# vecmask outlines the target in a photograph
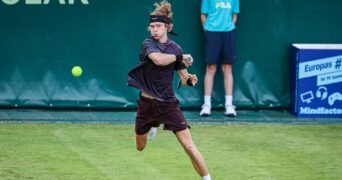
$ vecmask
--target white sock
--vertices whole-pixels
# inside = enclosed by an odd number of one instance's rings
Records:
[[[207,175],[202,177],[202,180],[211,180],[210,174]]]
[[[233,97],[228,95],[226,95],[225,98],[225,105],[232,105],[232,103]]]
[[[204,96],[204,104],[212,106],[211,105],[211,96]]]

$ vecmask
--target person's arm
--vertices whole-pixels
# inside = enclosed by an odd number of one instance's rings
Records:
[[[181,69],[183,70],[179,70],[177,71],[179,76],[182,83],[182,85],[191,86],[195,86],[198,80],[196,75],[194,74],[189,74],[187,71],[187,69]]]
[[[186,66],[188,66],[192,64],[192,62],[190,63],[187,62],[186,59],[191,58],[192,58],[190,54],[186,54],[180,55],[180,56],[182,57],[178,57],[180,59],[177,59],[177,56],[179,56],[179,55],[170,54],[167,54],[158,52],[156,52],[148,54],[148,56],[153,62],[155,64],[158,66],[166,66],[178,60],[183,62]]]
[[[232,17],[232,21],[235,25],[237,21],[237,14],[235,13],[233,13]]]
[[[166,66],[176,61],[176,55],[172,54],[167,54],[156,52],[148,54],[148,56],[154,63],[155,64],[158,66]]]
[[[208,14],[203,14],[202,12],[201,17],[202,28],[203,27],[204,27],[206,21],[207,15]]]

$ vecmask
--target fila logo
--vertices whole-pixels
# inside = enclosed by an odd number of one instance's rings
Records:
[[[27,5],[46,5],[50,3],[50,0],[21,0],[26,2],[24,3]],[[20,0],[0,0],[1,1],[5,4],[9,5],[13,5],[17,4]],[[61,5],[67,4],[72,5],[75,3],[75,0],[58,0]],[[78,0],[76,1],[80,1],[82,4],[87,5],[89,4],[89,1],[87,0]]]
[[[231,3],[229,2],[217,2],[216,5],[216,9],[221,8],[226,9],[224,8],[230,9],[231,7]]]

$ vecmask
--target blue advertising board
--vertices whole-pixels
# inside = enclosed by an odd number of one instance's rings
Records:
[[[293,53],[293,57],[291,77],[291,108],[290,106],[291,113],[298,117],[342,117],[342,44],[292,44]]]

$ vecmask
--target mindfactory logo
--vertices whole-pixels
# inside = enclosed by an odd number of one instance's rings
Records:
[[[22,1],[24,1],[25,4],[30,5],[46,5],[50,3],[50,0],[0,0],[1,3],[1,1],[5,4],[10,5],[14,5]],[[63,5],[66,4],[71,5],[75,4],[75,1],[80,1],[82,4],[87,5],[89,4],[89,1],[87,0],[58,0],[59,4]]]

